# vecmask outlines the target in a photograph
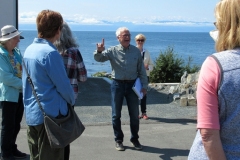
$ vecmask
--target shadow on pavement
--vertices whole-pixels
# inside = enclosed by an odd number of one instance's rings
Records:
[[[170,149],[164,148],[166,149],[158,149],[158,153],[162,153],[163,155],[158,156],[164,160],[172,160],[172,158],[178,156],[187,157],[189,153],[189,150],[176,149],[172,149],[168,148]],[[150,148],[152,148],[151,146]]]
[[[175,119],[165,118],[153,117],[149,117],[149,120],[154,120],[158,122],[169,123],[178,123],[183,125],[187,125],[189,123],[197,123],[197,120],[195,119],[181,119],[183,118],[179,119]]]
[[[189,153],[190,150],[177,149],[171,148],[159,148],[148,146],[146,146],[142,145],[143,149],[138,152],[142,152],[151,153],[160,154],[159,157],[160,158],[164,160],[173,160],[173,157],[177,157],[178,156],[183,157],[187,157]],[[127,151],[127,149],[132,150],[137,150],[132,147],[126,146],[124,146]]]
[[[24,158],[14,158],[17,159],[26,160],[30,160],[30,155],[28,153],[27,156]],[[1,154],[0,152],[0,157],[2,157]]]
[[[79,85],[79,91],[78,98],[76,102],[75,106],[111,106],[111,99],[110,84],[102,78],[100,78],[88,77],[87,81],[85,82],[80,82]],[[150,104],[168,104],[172,102],[172,98],[167,94],[159,92],[153,89],[151,89],[148,93],[147,103]],[[126,104],[125,100],[124,103],[125,104]]]
[[[161,159],[166,160],[173,160],[173,157],[181,156],[182,157],[187,157],[189,153],[189,150],[176,149],[170,148],[158,149],[160,148],[149,147],[149,150],[151,150],[150,152],[151,154],[153,149],[154,153],[158,153],[163,154],[159,156]]]

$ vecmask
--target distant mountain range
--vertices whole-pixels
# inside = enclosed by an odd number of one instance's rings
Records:
[[[122,27],[127,27],[130,31],[137,32],[208,32],[214,29],[214,26],[212,25],[202,23],[196,24],[198,23],[194,23],[194,25],[190,24],[181,24],[177,25],[177,23],[173,24],[171,24],[168,22],[156,24],[136,24],[128,22],[122,22],[110,23],[106,22],[103,24],[93,24],[89,25],[83,24],[73,24],[69,21],[68,23],[73,31],[116,31],[117,28]],[[34,24],[23,24],[19,23],[19,29],[22,30],[36,30],[36,25]]]

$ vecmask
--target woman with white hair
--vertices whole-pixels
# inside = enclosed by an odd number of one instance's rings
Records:
[[[66,71],[71,84],[73,88],[74,92],[75,102],[77,98],[78,97],[79,89],[78,83],[81,82],[85,82],[87,79],[87,71],[81,54],[78,48],[79,46],[73,36],[72,32],[70,28],[66,22],[63,22],[63,26],[61,34],[60,39],[54,42],[54,44],[58,50],[61,55],[63,59]],[[69,160],[70,154],[70,145],[67,145],[64,150],[64,160]]]
[[[21,65],[22,61],[20,50],[16,48],[20,40],[20,33],[14,26],[10,25],[6,25],[1,29],[0,42],[0,105],[2,109],[2,118],[1,141],[1,160],[13,160],[16,158],[25,158],[26,154],[21,152],[17,149],[16,140],[18,134],[20,130],[21,125],[20,125],[22,118],[24,109],[23,102],[23,98],[21,90],[22,90],[22,69]]]

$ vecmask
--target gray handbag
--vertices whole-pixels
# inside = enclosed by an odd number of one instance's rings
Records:
[[[26,66],[23,60],[22,61],[23,65],[27,75],[27,78],[33,91],[33,93],[36,99],[40,109],[42,111],[44,119],[44,124],[51,148],[63,148],[65,147],[76,139],[84,132],[85,128],[85,127],[82,123],[74,110],[72,106],[68,105],[68,114],[65,116],[51,117],[47,115],[46,115],[34,89],[34,86],[31,79],[26,67]]]
[[[68,109],[69,108],[67,116],[59,118],[55,118],[47,116],[44,112],[44,124],[45,128],[49,141],[51,147],[54,148],[62,148],[66,146],[72,142],[76,139],[82,134],[85,129],[84,125],[83,125],[72,107],[68,105]]]

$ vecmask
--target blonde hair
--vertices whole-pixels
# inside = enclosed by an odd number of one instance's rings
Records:
[[[135,36],[135,41],[139,39],[144,39],[142,40],[146,41],[146,37],[142,34],[139,34]]]
[[[219,31],[219,33],[215,48],[218,52],[226,50],[229,50],[237,47],[240,46],[240,0],[222,0],[216,5],[215,12],[216,22],[217,28]]]

